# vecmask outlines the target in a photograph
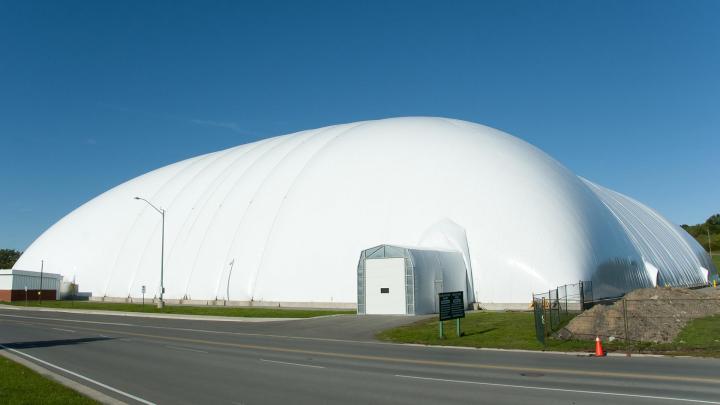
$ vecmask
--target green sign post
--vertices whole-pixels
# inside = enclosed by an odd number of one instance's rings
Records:
[[[455,319],[456,321],[456,332],[458,337],[461,337],[460,318],[465,318],[465,308],[463,296],[463,291],[457,291],[455,292],[451,292],[439,293],[439,334],[441,339],[444,338],[443,327],[443,321]]]

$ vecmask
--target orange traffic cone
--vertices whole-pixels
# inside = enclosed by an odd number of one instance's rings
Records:
[[[600,336],[596,336],[595,347],[595,356],[597,357],[601,357],[606,356],[606,352],[603,350],[600,338],[598,337]]]

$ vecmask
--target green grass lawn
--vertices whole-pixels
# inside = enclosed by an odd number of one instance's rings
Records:
[[[36,301],[31,301],[27,305],[31,307],[65,308],[120,311],[131,312],[199,315],[220,316],[249,317],[304,318],[337,314],[354,314],[355,311],[321,310],[262,308],[236,307],[190,306],[166,306],[161,310],[150,302],[144,305],[131,303],[117,303],[82,301],[43,301],[42,306]],[[4,303],[19,306],[26,306],[24,301]]]
[[[397,342],[462,346],[513,349],[543,350],[543,345],[536,341],[533,312],[490,312],[480,311],[467,314],[466,318],[461,320],[461,329],[464,335],[457,338],[455,325],[455,321],[446,321],[444,325],[445,333],[445,339],[440,339],[438,331],[439,327],[437,319],[426,320],[384,331],[378,334],[379,339]],[[551,350],[589,350],[593,348],[592,342],[563,341],[547,339],[547,348]]]
[[[720,315],[707,317],[701,318],[691,321],[680,333],[673,343],[664,345],[656,345],[652,349],[669,352],[675,354],[701,355],[705,356],[720,357]]]
[[[462,346],[492,348],[562,351],[577,351],[594,352],[594,342],[573,340],[565,341],[547,337],[545,346],[536,341],[533,312],[487,312],[481,311],[467,314],[461,321],[462,337],[456,337],[455,321],[445,321],[445,339],[440,339],[438,332],[438,321],[434,319],[421,321],[381,332],[376,336],[383,341],[437,345]],[[689,323],[674,342],[669,344],[654,344],[648,343],[636,344],[631,347],[631,351],[671,354],[691,354],[707,356],[720,357],[720,315],[695,320]],[[617,339],[613,342],[604,342],[603,346],[608,351],[625,351],[625,343]]]
[[[60,384],[50,380],[23,366],[0,356],[0,404],[33,404],[98,404],[98,403]]]

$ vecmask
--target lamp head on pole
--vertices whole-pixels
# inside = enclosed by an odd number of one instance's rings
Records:
[[[148,204],[150,206],[164,217],[166,211],[162,208],[160,208],[156,206],[152,203],[146,199],[138,196],[135,196],[134,199],[137,200],[141,200]]]

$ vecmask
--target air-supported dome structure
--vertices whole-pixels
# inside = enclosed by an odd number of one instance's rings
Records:
[[[26,251],[13,268],[36,271],[43,259],[46,271],[77,279],[81,288],[98,297],[137,297],[145,284],[150,295],[159,293],[161,219],[157,212],[133,197],[140,196],[167,210],[165,230],[165,297],[169,299],[253,301],[326,305],[357,303],[356,270],[360,253],[373,246],[386,245],[448,249],[461,252],[467,268],[469,300],[485,303],[529,303],[531,294],[580,280],[592,280],[596,298],[656,284],[683,286],[703,284],[715,270],[707,254],[689,235],[654,211],[632,199],[582,179],[542,151],[511,135],[482,125],[453,119],[412,117],[350,123],[274,137],[181,161],[127,181],[80,206],[43,233]]]

